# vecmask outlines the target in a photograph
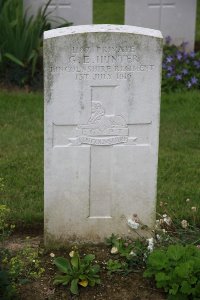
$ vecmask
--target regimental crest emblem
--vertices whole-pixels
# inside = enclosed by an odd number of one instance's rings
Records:
[[[96,145],[112,145],[122,143],[127,143],[129,139],[129,131],[128,126],[125,119],[122,115],[107,115],[105,109],[100,101],[92,101],[92,107],[91,116],[86,124],[81,124],[77,126],[77,138],[69,138],[70,142],[75,145],[85,144]],[[131,141],[138,139],[136,138],[131,138]]]

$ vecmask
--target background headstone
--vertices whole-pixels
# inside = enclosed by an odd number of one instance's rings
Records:
[[[128,234],[127,220],[135,213],[143,223],[151,227],[155,221],[156,190],[158,151],[161,61],[162,51],[162,36],[159,31],[129,26],[99,25],[88,26],[62,28],[45,32],[44,39],[45,97],[45,235],[46,243],[54,241],[63,243],[68,240],[91,241],[97,242],[102,241],[113,233]]]
[[[195,30],[196,10],[196,0],[125,0],[125,24],[144,27],[150,28],[157,29],[161,31],[164,37],[171,36],[173,44],[179,45],[183,42],[188,42],[188,49],[191,51],[194,47]]]
[[[73,25],[77,25],[92,24],[93,20],[93,0],[52,0],[48,8],[47,12],[51,12],[50,17],[51,18],[55,19],[56,22],[53,22],[52,25],[55,26],[63,22],[64,21],[58,18],[63,18],[69,22],[73,22]],[[24,0],[24,8],[29,10],[28,11],[28,15],[35,15],[37,12],[39,7],[46,4],[48,0]]]

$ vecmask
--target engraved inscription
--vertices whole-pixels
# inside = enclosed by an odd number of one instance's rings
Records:
[[[91,138],[83,136],[78,138],[79,143],[77,144],[82,144],[97,145],[102,146],[102,145],[106,146],[107,145],[111,145],[123,143],[127,143],[128,141],[128,137],[124,136],[109,137],[101,138]]]
[[[120,80],[126,80],[133,79],[136,72],[152,72],[155,68],[154,64],[145,63],[140,57],[140,53],[137,53],[135,45],[127,45],[122,47],[118,46],[109,46],[85,47],[73,46],[70,52],[70,56],[66,58],[66,62],[64,65],[60,65],[50,66],[50,71],[54,73],[71,73],[75,75],[75,79],[79,81],[95,80],[102,81],[108,81],[113,79]]]

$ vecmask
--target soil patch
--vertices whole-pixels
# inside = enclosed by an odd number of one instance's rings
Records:
[[[53,279],[56,273],[56,269],[52,262],[54,262],[50,255],[51,251],[57,256],[63,256],[67,258],[72,247],[67,247],[64,249],[45,251],[44,255],[41,257],[42,265],[45,269],[45,273],[40,279],[20,286],[19,289],[20,300],[60,300],[64,299],[69,300],[73,299],[88,300],[110,300],[108,299],[117,300],[162,300],[166,299],[166,294],[160,290],[156,289],[154,282],[143,278],[143,270],[135,270],[127,275],[118,274],[108,275],[105,267],[105,263],[109,258],[116,259],[110,252],[110,249],[105,244],[93,245],[86,245],[86,244],[78,246],[80,255],[92,253],[95,254],[96,261],[101,267],[101,271],[100,275],[101,279],[101,284],[94,287],[80,288],[80,294],[77,296],[71,295],[68,287],[56,286],[53,285]],[[17,251],[23,248],[26,240],[26,236],[18,235],[12,235],[4,246],[12,251]],[[43,235],[38,235],[29,237],[29,242],[33,248],[38,247],[43,248]]]

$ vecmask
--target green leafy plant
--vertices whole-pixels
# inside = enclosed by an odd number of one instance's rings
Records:
[[[112,234],[111,237],[107,238],[105,242],[107,243],[105,244],[111,247],[111,253],[119,255],[122,265],[126,264],[127,266],[124,270],[128,273],[132,271],[136,268],[140,267],[144,265],[144,258],[147,254],[147,248],[146,241],[144,240],[136,240],[132,241],[129,239],[124,239],[116,235]]]
[[[106,269],[108,270],[108,274],[111,275],[112,273],[116,273],[123,272],[127,271],[128,267],[128,264],[125,262],[120,262],[119,260],[115,260],[109,259],[107,263]]]
[[[123,257],[128,258],[131,256],[131,252],[134,247],[133,243],[129,243],[124,239],[116,235],[112,234],[111,237],[107,238],[105,241],[107,246],[115,247],[117,249],[117,253],[119,253],[119,255]],[[111,252],[112,254],[112,251]]]
[[[147,261],[147,268],[145,272],[144,271],[144,276],[149,278],[154,277],[158,288],[164,288],[165,292],[169,292],[169,299],[199,299],[200,295],[200,249],[193,245],[187,245],[185,246],[178,244],[174,245],[171,245],[164,250],[157,249],[150,254]]]
[[[72,294],[79,294],[78,285],[85,287],[88,286],[88,285],[92,287],[96,284],[100,284],[99,270],[100,272],[100,266],[96,264],[93,264],[93,259],[94,261],[95,257],[93,254],[89,254],[85,256],[81,259],[78,251],[73,251],[71,252],[70,253],[71,259],[69,260],[62,257],[59,257],[54,260],[54,263],[57,267],[61,274],[56,275],[54,280],[54,284],[58,284],[67,285],[70,283],[70,290]]]

